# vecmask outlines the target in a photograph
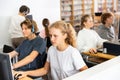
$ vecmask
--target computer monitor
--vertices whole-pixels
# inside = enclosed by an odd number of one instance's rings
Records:
[[[33,20],[33,16],[31,15],[26,15],[26,18],[32,20]]]
[[[107,54],[116,55],[114,56],[119,56],[120,54],[120,43],[116,42],[104,42],[103,44],[103,48],[106,48],[107,52]]]
[[[11,61],[9,55],[5,53],[0,53],[0,80],[14,80],[11,67]]]
[[[118,31],[118,39],[120,42],[120,20],[119,23],[118,28],[119,26]]]

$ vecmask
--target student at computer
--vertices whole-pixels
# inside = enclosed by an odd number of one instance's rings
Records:
[[[115,39],[115,31],[113,26],[112,26],[114,18],[113,14],[109,12],[109,14],[107,11],[105,14],[104,12],[101,16],[101,20],[102,24],[98,26],[96,30],[98,34],[99,34],[101,38],[106,39],[110,41],[114,41]]]
[[[101,48],[103,44],[103,42],[108,41],[106,40],[101,38],[97,33],[97,32],[91,29],[93,26],[93,21],[92,16],[85,14],[87,15],[83,15],[81,19],[81,23],[82,31],[81,29],[78,33],[77,40],[77,47],[80,52],[87,52],[85,51],[92,53],[96,53],[97,52],[97,48]]]
[[[74,29],[70,24],[66,23],[63,21],[58,21],[54,23],[49,27],[49,29],[50,37],[52,45],[48,50],[48,53],[47,60],[44,67],[36,70],[21,72],[19,73],[22,73],[22,76],[19,77],[28,76],[41,76],[47,74],[50,70],[51,74],[52,79],[50,80],[61,80],[67,77],[77,73],[86,69],[87,69],[87,67],[82,58],[79,52],[76,48],[76,34]]]
[[[13,69],[18,70],[16,71],[20,70],[24,71],[37,69],[44,66],[44,61],[42,60],[46,57],[44,56],[46,53],[46,43],[44,39],[39,36],[36,36],[35,33],[37,32],[38,28],[36,22],[33,20],[25,19],[27,20],[24,20],[21,24],[22,31],[24,36],[26,39],[13,51],[9,53],[10,57],[12,58],[18,55],[18,63],[17,61],[14,65],[13,63]]]

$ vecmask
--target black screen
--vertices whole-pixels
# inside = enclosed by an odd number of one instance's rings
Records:
[[[118,34],[118,40],[120,40],[120,20],[119,22],[119,26],[118,24],[119,28],[117,29],[119,29]]]
[[[12,72],[11,67],[11,62],[8,54],[4,53],[0,53],[0,80],[13,80]]]
[[[32,20],[33,20],[33,16],[31,15],[27,15],[26,18]]]
[[[107,49],[107,53],[112,55],[116,55],[116,56],[120,55],[120,43],[112,42],[104,42],[103,45],[103,47]]]

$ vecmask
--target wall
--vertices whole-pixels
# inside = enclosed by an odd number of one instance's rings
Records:
[[[57,20],[60,20],[60,0],[1,0],[0,3],[0,11],[1,9],[0,16],[0,38],[1,36],[0,41],[0,48],[2,48],[4,44],[8,44],[11,45],[10,37],[8,32],[8,28],[10,23],[9,24],[10,20],[10,17],[14,15],[18,14],[18,10],[21,5],[28,5],[26,6],[30,7],[31,12],[29,13],[33,15],[33,19],[37,22],[38,25],[40,30],[43,28],[41,23],[43,18],[47,17],[50,21],[51,23]]]

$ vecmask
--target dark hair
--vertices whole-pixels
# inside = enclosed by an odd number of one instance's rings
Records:
[[[33,20],[25,19],[27,20],[25,20],[20,24],[22,28],[22,25],[25,24],[28,28],[32,30],[34,27],[34,32],[35,34],[38,30],[38,28],[36,22]]]
[[[107,19],[108,18],[114,15],[111,13],[103,13],[101,16],[101,21],[103,24],[107,24],[105,22]]]
[[[24,13],[25,13],[26,16],[30,11],[29,7],[25,6],[27,5],[23,5],[19,8],[19,12]]]
[[[82,30],[84,26],[85,28],[84,22],[87,22],[88,18],[93,17],[87,14],[86,14],[82,16],[81,19],[81,28]]]
[[[46,36],[49,36],[49,32],[48,27],[50,24],[49,20],[46,18],[45,17],[42,21],[42,23],[45,28],[45,32]]]
[[[76,32],[76,35],[79,31],[80,29],[81,31],[81,26],[79,25],[75,25],[74,28]]]

